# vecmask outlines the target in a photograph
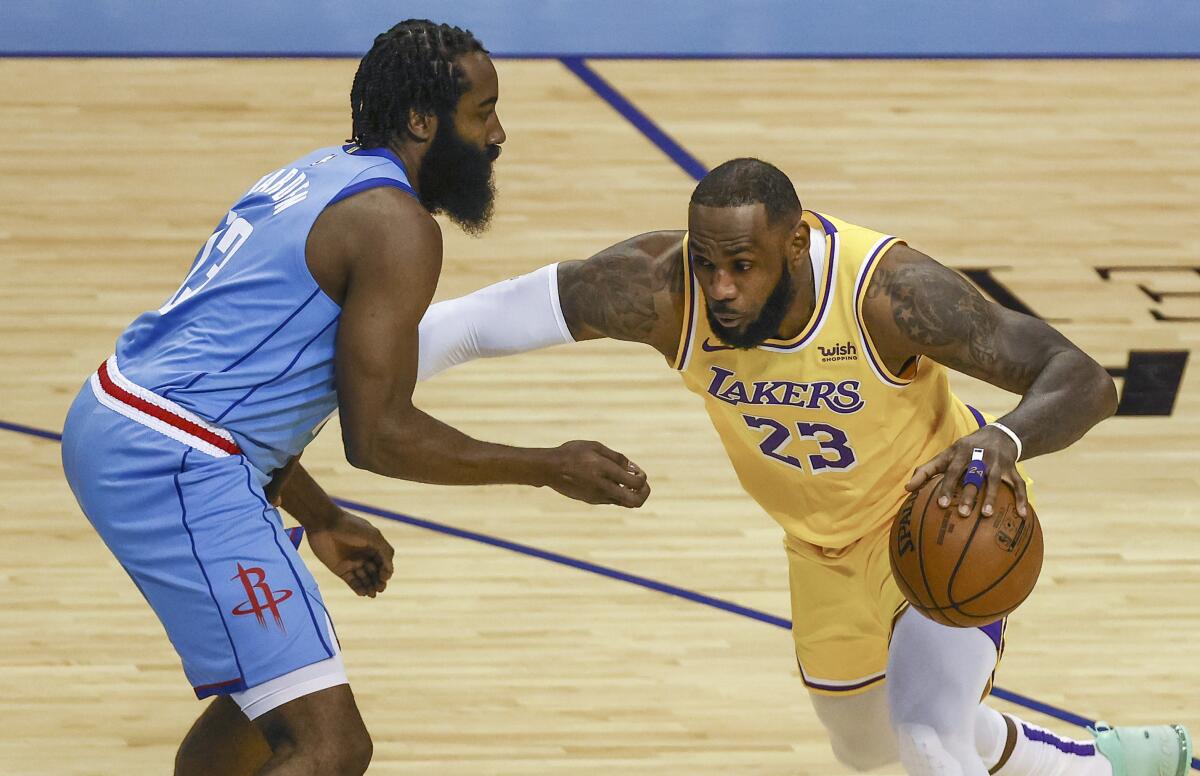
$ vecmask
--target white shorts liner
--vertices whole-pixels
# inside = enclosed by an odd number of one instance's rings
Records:
[[[339,645],[334,637],[333,642],[335,653],[333,657],[305,666],[241,692],[229,693],[231,697],[251,721],[288,702],[312,693],[348,682]],[[333,634],[332,625],[327,616],[329,633]]]

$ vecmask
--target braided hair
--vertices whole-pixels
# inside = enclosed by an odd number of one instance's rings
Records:
[[[360,62],[351,89],[352,125],[352,141],[365,148],[383,147],[397,134],[408,135],[407,124],[411,110],[443,116],[453,111],[459,98],[471,87],[455,60],[465,54],[487,51],[470,31],[421,19],[408,19],[376,37],[372,47]]]

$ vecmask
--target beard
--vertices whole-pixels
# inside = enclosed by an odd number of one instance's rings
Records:
[[[743,330],[723,326],[714,316],[714,312],[723,313],[728,311],[720,304],[706,306],[706,314],[710,327],[719,340],[726,344],[739,349],[750,349],[756,347],[766,340],[775,336],[793,301],[794,295],[789,268],[785,261],[781,276],[762,308],[757,318],[745,326]]]
[[[499,146],[493,145],[478,149],[462,138],[455,128],[451,117],[445,116],[421,164],[418,176],[418,187],[422,204],[433,214],[444,213],[467,234],[477,236],[486,231],[492,218],[496,191],[493,176],[493,163],[499,155]]]

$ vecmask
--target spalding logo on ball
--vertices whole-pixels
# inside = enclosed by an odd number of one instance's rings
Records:
[[[1017,513],[1014,493],[1009,485],[1003,483],[995,498],[993,516],[981,516],[982,498],[978,498],[972,514],[960,517],[954,504],[944,509],[937,504],[935,495],[942,478],[938,475],[906,499],[893,523],[890,541],[890,559],[894,578],[912,606],[934,621],[954,627],[977,627],[990,624],[1013,611],[1033,592],[1043,561],[1043,539],[1040,524],[1031,505],[1023,518]]]

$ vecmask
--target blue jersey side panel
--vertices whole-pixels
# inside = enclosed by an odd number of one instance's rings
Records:
[[[389,184],[413,193],[400,160],[385,149],[363,150],[348,146],[323,148],[261,178],[230,208],[198,255],[181,287],[160,309],[142,314],[123,333],[116,345],[117,362],[124,376],[231,432],[254,467],[267,474],[302,450],[336,408],[334,352],[340,309],[318,286],[306,265],[305,246],[311,227],[327,205],[368,188]]]

